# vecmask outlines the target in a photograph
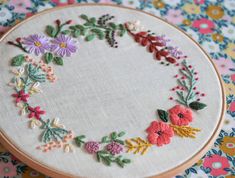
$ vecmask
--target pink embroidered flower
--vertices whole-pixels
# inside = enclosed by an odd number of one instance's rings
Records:
[[[204,4],[205,0],[194,0],[194,3],[197,4]]]
[[[198,29],[201,34],[208,34],[213,32],[213,29],[215,26],[213,22],[214,21],[209,20],[205,18],[200,18],[202,19],[195,20],[192,25],[193,27]]]
[[[18,93],[14,94],[11,95],[16,98],[16,103],[19,103],[20,101],[27,102],[30,95],[25,93],[24,90],[19,91]]]
[[[192,117],[192,111],[189,109],[185,107],[180,105],[177,105],[175,106],[169,110],[169,116],[171,120],[171,122],[175,125],[180,125],[178,126],[187,125],[192,121],[193,118]]]
[[[211,170],[210,175],[218,177],[216,176],[226,175],[227,173],[228,172],[223,169],[225,168],[229,168],[230,166],[227,158],[216,154],[214,154],[214,155],[206,157],[204,160],[203,166],[207,168],[210,168]]]
[[[75,53],[77,49],[76,45],[74,44],[76,43],[71,37],[67,36],[66,36],[62,34],[63,35],[61,35],[52,41],[51,50],[56,52],[58,56],[64,57],[66,55],[67,57],[71,56],[71,53]]]
[[[112,155],[119,154],[123,151],[123,146],[115,142],[113,142],[111,143],[106,146],[106,150],[112,154]]]
[[[99,151],[99,147],[100,147],[99,143],[94,141],[90,141],[85,143],[85,148],[87,152],[91,154],[95,153]]]
[[[28,118],[37,118],[35,119],[40,120],[40,116],[46,113],[44,112],[46,111],[40,110],[40,107],[38,106],[34,108],[29,106],[28,105],[28,109],[30,112],[28,116]]]
[[[148,141],[152,144],[154,144],[158,146],[161,146],[165,144],[169,144],[170,143],[170,139],[174,134],[174,132],[172,128],[167,124],[163,122],[153,121],[149,127],[146,130],[148,134]]]
[[[35,55],[39,55],[40,53],[43,54],[48,50],[50,49],[50,47],[48,43],[49,42],[47,37],[41,35],[36,34],[32,35],[28,36],[30,37],[24,38],[23,39],[22,43],[23,45],[26,49],[28,51],[31,53],[34,53]]]
[[[17,175],[17,170],[15,166],[10,162],[6,163],[2,162],[0,162],[0,175],[4,177],[13,177]]]
[[[178,24],[182,23],[182,22],[184,19],[183,15],[182,17],[182,12],[181,10],[177,10],[171,9],[167,12],[166,19],[167,21],[174,24]]]

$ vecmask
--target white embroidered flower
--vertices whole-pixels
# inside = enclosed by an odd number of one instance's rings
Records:
[[[15,87],[17,91],[20,91],[22,88],[23,90],[24,84],[21,79],[22,78],[13,78],[12,81],[11,81],[7,84],[12,87]]]
[[[0,25],[2,22],[2,24],[7,22],[7,21],[12,19],[12,13],[11,13],[9,9],[8,11],[8,9],[4,7],[2,9],[0,6]]]
[[[41,83],[37,82],[36,83],[35,82],[29,90],[29,94],[33,95],[32,94],[40,93],[43,91],[39,88],[40,84]]]
[[[229,25],[226,27],[224,26],[221,28],[222,34],[232,40],[235,39],[235,27],[231,25]]]
[[[21,77],[23,75],[25,70],[24,67],[20,67],[16,69],[13,69],[11,70],[13,74],[15,74],[16,77]]]
[[[212,41],[211,42],[205,41],[202,43],[203,48],[208,52],[211,53],[215,53],[220,51],[219,45]]]
[[[65,153],[74,152],[73,146],[70,144],[65,144],[64,147],[64,151]]]
[[[59,123],[60,119],[58,118],[54,118],[52,122],[52,126],[54,127],[61,128],[65,128],[65,126],[64,125]]]
[[[127,28],[131,31],[140,31],[144,29],[144,27],[140,25],[140,21],[138,19],[137,21],[129,22],[126,23]]]
[[[16,106],[20,108],[20,115],[23,115],[21,116],[26,115],[26,111],[27,107],[24,103],[17,103]]]
[[[30,124],[30,128],[33,129],[37,127],[40,127],[42,124],[40,120],[35,119],[31,119]]]

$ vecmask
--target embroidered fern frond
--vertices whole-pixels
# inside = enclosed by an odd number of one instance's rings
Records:
[[[170,126],[172,127],[175,133],[176,134],[181,137],[186,137],[195,138],[196,132],[198,132],[201,130],[197,128],[193,128],[189,126],[179,126],[171,124]]]
[[[134,154],[141,153],[139,154],[144,155],[152,145],[153,144],[151,144],[147,141],[142,139],[139,137],[137,138],[132,138],[128,140],[125,140],[125,144],[126,142],[125,146],[127,147],[127,152],[133,152]]]

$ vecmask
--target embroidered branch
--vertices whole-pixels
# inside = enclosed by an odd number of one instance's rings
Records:
[[[132,138],[128,140],[125,140],[125,144],[126,142],[125,146],[127,149],[128,154],[129,152],[133,152],[134,154],[141,153],[139,154],[144,155],[152,145],[152,143],[151,145],[148,141],[141,139],[143,138],[137,137],[139,138]]]

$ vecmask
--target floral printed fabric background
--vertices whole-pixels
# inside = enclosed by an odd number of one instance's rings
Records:
[[[82,3],[106,3],[122,5],[143,10],[161,17],[183,29],[186,33],[192,36],[210,55],[217,66],[224,81],[226,92],[227,112],[224,126],[212,149],[207,152],[207,154],[191,167],[186,170],[181,174],[176,176],[176,178],[192,177],[229,178],[235,178],[235,0],[196,0],[192,1],[186,0],[103,0],[53,0],[49,1],[45,0],[0,0],[0,36],[13,26],[24,19],[40,11],[57,6],[61,6],[69,4]],[[15,157],[9,153],[0,144],[0,177],[6,178],[10,177],[19,178],[25,178],[32,177],[43,178],[47,177],[33,170],[29,167],[21,162]]]

